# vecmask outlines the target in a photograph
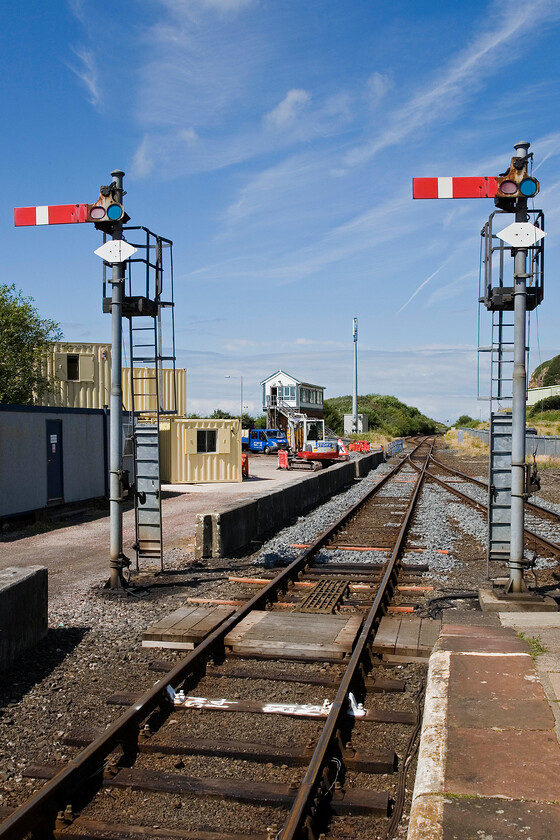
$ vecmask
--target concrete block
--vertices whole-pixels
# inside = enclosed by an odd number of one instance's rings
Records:
[[[353,462],[355,466],[355,478],[364,478],[371,470],[376,468],[380,464],[384,462],[384,451],[377,451],[362,455],[361,455],[355,460]]]
[[[34,645],[46,635],[48,628],[48,573],[46,567],[30,566],[22,568],[9,567],[0,571],[0,670],[9,667],[21,653]]]
[[[194,543],[194,556],[198,559],[206,558],[212,556],[212,521],[211,514],[197,514],[196,519]]]
[[[481,587],[479,590],[479,602],[483,612],[558,612],[558,607],[554,599],[547,596],[541,596],[532,592],[510,593],[495,589],[488,589]]]

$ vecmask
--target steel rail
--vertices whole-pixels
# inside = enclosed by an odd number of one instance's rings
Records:
[[[448,466],[439,461],[432,456],[430,461],[439,467],[472,483],[475,484],[488,491],[488,483],[474,478]],[[540,514],[545,514],[560,520],[560,514],[534,502],[526,501],[526,507],[531,509]]]
[[[157,708],[170,707],[171,700],[167,691],[168,686],[175,688],[204,669],[206,661],[223,641],[226,635],[253,610],[263,609],[289,587],[308,566],[312,557],[331,539],[332,535],[393,477],[407,464],[405,458],[388,473],[357,503],[345,512],[287,567],[259,592],[227,619],[139,699],[98,737],[75,757],[60,771],[0,824],[0,840],[21,840],[41,823],[48,825],[46,837],[52,836],[57,813],[68,805],[78,789],[92,778],[103,773],[105,758],[120,745],[127,755],[136,754],[140,723]]]
[[[367,616],[346,669],[315,749],[286,821],[278,835],[279,840],[298,840],[305,837],[304,830],[308,830],[306,840],[317,835],[313,829],[313,819],[318,809],[325,801],[332,785],[328,776],[329,787],[325,790],[326,784],[323,775],[328,766],[332,752],[336,749],[336,735],[347,706],[350,686],[356,674],[374,624],[380,618],[382,609],[386,601],[391,595],[396,579],[396,566],[402,550],[409,525],[423,481],[429,455],[428,453],[412,492],[408,508],[402,522],[395,546],[389,559],[372,606]],[[430,453],[435,444],[431,443]]]
[[[434,481],[447,491],[455,495],[470,506],[478,509],[487,519],[488,513],[487,506],[481,503],[464,493],[453,487],[438,477],[426,470],[426,477]],[[529,529],[525,528],[524,531],[525,535],[537,545],[556,556],[560,558],[560,545],[548,540]],[[411,460],[410,462],[415,468],[419,469]]]

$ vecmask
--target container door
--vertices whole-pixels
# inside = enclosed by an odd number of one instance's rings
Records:
[[[62,443],[62,420],[46,420],[47,469],[47,503],[63,501],[63,466]]]

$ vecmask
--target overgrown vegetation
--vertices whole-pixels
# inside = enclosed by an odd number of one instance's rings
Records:
[[[479,426],[479,421],[478,421],[466,414],[464,414],[457,419],[453,425],[456,427],[462,427],[475,428]]]
[[[547,652],[548,648],[544,645],[539,637],[530,637],[526,635],[522,632],[518,632],[518,636],[528,644],[530,649],[529,652],[531,657],[534,659],[538,656],[542,655]]]
[[[527,408],[527,416],[533,417],[545,412],[555,411],[560,413],[560,394],[542,399],[533,405]]]
[[[487,455],[488,451],[488,444],[481,439],[468,434],[463,434],[461,442],[459,444],[459,433],[457,429],[450,429],[444,436],[444,440],[454,449],[460,451],[462,455],[474,457],[481,455]]]
[[[546,387],[560,384],[560,355],[556,355],[551,359],[542,363],[534,370],[530,380],[529,387],[532,388]]]
[[[397,437],[420,434],[431,434],[439,430],[439,424],[422,414],[417,408],[408,406],[400,401],[395,397],[376,394],[370,394],[363,396],[358,396],[358,413],[367,415],[369,428],[373,432],[390,437]],[[324,400],[325,425],[338,434],[343,434],[344,414],[352,414],[352,397],[348,395]]]
[[[48,390],[50,384],[48,379],[41,370],[42,357],[50,342],[60,341],[62,334],[59,324],[49,319],[42,319],[33,304],[33,298],[24,296],[14,285],[0,284],[0,404],[32,404],[35,398]]]

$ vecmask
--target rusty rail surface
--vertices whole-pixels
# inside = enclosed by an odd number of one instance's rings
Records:
[[[434,445],[432,440],[429,451],[414,487],[397,539],[384,573],[372,606],[366,619],[343,677],[315,750],[300,786],[286,822],[279,835],[279,840],[306,840],[310,837],[318,837],[320,830],[313,823],[318,811],[328,798],[329,793],[334,782],[332,770],[329,766],[331,759],[339,750],[337,735],[340,725],[341,717],[345,713],[351,684],[359,672],[359,666],[366,651],[366,646],[374,625],[380,620],[397,580],[397,565],[424,478],[429,458]],[[415,451],[425,444],[421,442]]]
[[[0,840],[22,840],[32,831],[36,837],[52,838],[58,812],[64,810],[80,789],[97,777],[101,783],[106,758],[120,745],[125,760],[133,760],[138,751],[138,737],[141,723],[157,708],[164,710],[173,707],[167,688],[196,684],[205,673],[206,662],[220,647],[223,652],[223,641],[226,635],[253,610],[265,609],[267,605],[273,603],[306,568],[314,554],[318,553],[336,531],[391,480],[408,461],[404,458],[388,473],[355,505],[344,513],[289,565],[259,592],[227,619],[190,653],[173,667],[126,711],[39,790],[0,823]],[[369,633],[377,617],[394,572],[398,552],[396,548],[382,580],[381,587],[358,643],[360,655],[352,657],[346,673],[351,674],[359,659]],[[345,708],[348,679],[344,679],[333,706],[339,713],[327,719],[329,731],[333,729],[332,721]],[[401,530],[403,539],[409,520]],[[304,802],[298,797],[298,807]],[[423,441],[413,451],[423,446]],[[316,757],[314,767],[320,761]],[[286,838],[293,835],[281,834]]]
[[[426,470],[426,477],[440,485],[442,488],[455,495],[467,504],[477,509],[487,518],[488,514],[488,510],[487,505],[481,503],[429,472]],[[541,536],[529,529],[525,527],[524,532],[527,538],[532,541],[536,545],[549,552],[555,556],[560,558],[560,545],[557,544]],[[487,486],[475,479],[473,483],[483,484],[487,491]],[[417,469],[417,465],[412,465]]]
[[[432,456],[430,460],[434,464],[443,469],[459,477],[484,489],[488,493],[488,483],[475,478],[463,473],[444,464],[436,459]],[[560,514],[534,502],[526,501],[526,507],[532,510],[539,515],[547,515],[560,521]]]

